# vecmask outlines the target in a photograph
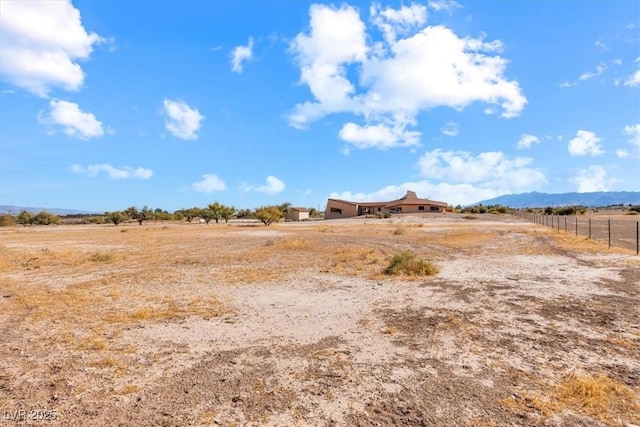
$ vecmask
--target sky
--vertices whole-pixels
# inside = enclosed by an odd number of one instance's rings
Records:
[[[324,209],[328,197],[359,201],[392,200],[413,189],[419,197],[465,205],[507,194],[542,192],[640,191],[640,1],[457,1],[451,0],[318,3],[296,0],[252,1],[246,0],[112,1],[0,0],[0,204],[75,209],[99,212],[146,206],[173,211],[218,201],[241,209],[283,203]]]

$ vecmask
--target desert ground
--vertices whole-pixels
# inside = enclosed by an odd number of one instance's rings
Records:
[[[0,425],[66,426],[423,426],[640,426],[640,258],[630,249],[607,248],[607,244],[563,233],[510,216],[435,214],[431,215],[275,224],[202,224],[188,223],[11,227],[0,229]],[[428,276],[392,276],[382,272],[395,254],[408,250],[437,265],[439,273]]]

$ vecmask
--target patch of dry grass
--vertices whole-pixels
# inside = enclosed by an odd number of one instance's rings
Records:
[[[367,273],[372,274],[376,274],[384,260],[384,255],[379,248],[368,248],[360,246],[347,246],[335,249],[326,255],[328,262],[328,266],[322,271],[336,274],[359,275]]]
[[[224,315],[230,312],[230,309],[223,304],[218,298],[214,297],[204,298],[200,297],[184,302],[178,301],[167,297],[160,305],[150,305],[127,311],[113,310],[105,316],[105,320],[110,322],[127,323],[139,321],[181,320],[191,316],[200,317],[206,320]]]
[[[561,406],[572,409],[606,423],[617,423],[623,420],[627,422],[640,423],[640,399],[639,395],[624,385],[605,376],[596,376],[571,374],[566,376],[556,388],[554,398]]]
[[[516,398],[512,396],[501,401],[504,407],[517,411],[534,409],[546,419],[568,409],[609,425],[625,425],[630,422],[636,424],[640,422],[640,397],[636,392],[623,384],[603,375],[594,376],[572,373],[563,377],[557,385],[543,385],[545,397],[537,396],[532,393],[525,393],[524,397]]]
[[[394,229],[392,233],[394,235],[405,235],[407,232],[406,228],[399,226]]]
[[[416,254],[410,251],[404,251],[394,255],[391,259],[388,265],[384,270],[384,273],[388,275],[415,276],[427,276],[436,274],[440,271],[438,267],[430,261],[419,258]]]

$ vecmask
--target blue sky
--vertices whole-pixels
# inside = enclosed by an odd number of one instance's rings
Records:
[[[146,205],[171,210],[208,204],[216,200],[242,209],[285,202],[324,209],[327,196],[364,201],[397,198],[411,188],[421,196],[456,204],[469,204],[503,194],[527,192],[640,191],[640,1],[512,1],[456,2],[452,0],[322,3],[293,0],[266,1],[196,0],[166,1],[0,1],[0,204],[106,211]]]

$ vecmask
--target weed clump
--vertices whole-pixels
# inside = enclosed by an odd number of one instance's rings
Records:
[[[384,269],[384,273],[388,275],[422,276],[436,275],[441,270],[430,261],[418,258],[416,254],[410,251],[404,251],[393,256],[388,266]]]
[[[594,377],[571,374],[566,377],[559,386],[557,392],[557,399],[566,406],[573,408],[589,416],[593,416],[604,422],[613,422],[625,414],[632,417],[628,420],[634,423],[640,422],[640,416],[631,414],[640,414],[640,400],[634,392],[623,384],[616,382],[605,376]]]

